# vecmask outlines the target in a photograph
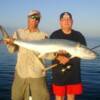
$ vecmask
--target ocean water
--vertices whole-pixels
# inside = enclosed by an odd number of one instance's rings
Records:
[[[81,65],[82,80],[84,88],[83,94],[81,96],[77,96],[77,100],[100,100],[100,48],[98,48],[94,50],[99,54],[97,58],[98,59],[88,61],[86,60],[82,60]],[[11,88],[14,74],[16,59],[16,54],[9,54],[5,45],[1,44],[0,45],[0,100],[11,100]],[[88,44],[88,45],[90,48],[100,44],[100,40],[98,39],[89,39],[91,40],[87,40]],[[51,78],[52,78],[51,75],[51,71],[48,71],[47,80],[48,80],[49,88],[50,90]],[[53,100],[53,98],[51,99]]]

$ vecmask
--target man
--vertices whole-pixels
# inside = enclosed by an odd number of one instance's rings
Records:
[[[9,51],[13,53],[13,52],[18,51],[16,67],[15,74],[15,76],[12,87],[12,100],[29,100],[29,95],[33,96],[32,97],[32,100],[49,100],[49,95],[48,90],[46,84],[45,75],[42,71],[44,68],[44,66],[42,61],[43,60],[38,57],[39,54],[36,52],[31,51],[26,49],[22,47],[18,47],[17,45],[13,44],[13,39],[9,39],[5,42],[9,45],[8,46]],[[39,40],[44,39],[48,36],[43,32],[41,32],[38,28],[39,23],[41,18],[41,16],[40,12],[36,10],[33,10],[28,13],[28,24],[27,28],[24,29],[20,29],[15,32],[13,36],[14,39],[27,40],[25,41]]]
[[[83,89],[82,87],[80,71],[80,59],[76,57],[71,59],[70,58],[70,54],[68,54],[63,50],[61,50],[54,61],[53,60],[54,65],[56,62],[58,65],[58,66],[52,69],[53,83],[53,90],[56,100],[64,100],[64,96],[66,95],[67,100],[75,100],[75,95],[77,95],[81,94]],[[80,42],[81,44],[86,45],[86,42],[83,35],[79,32],[72,29],[73,21],[73,19],[71,13],[67,12],[63,12],[60,16],[60,25],[61,29],[57,30],[51,34],[50,38],[53,39],[66,39],[71,40],[76,42]]]

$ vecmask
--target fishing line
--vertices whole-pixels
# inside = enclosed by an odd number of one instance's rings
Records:
[[[100,48],[100,45],[95,45],[97,46],[92,47],[91,50],[96,50],[94,49]],[[94,51],[97,55],[98,56],[100,56],[100,52]]]
[[[92,50],[100,47],[100,45],[96,45],[98,46],[94,46],[93,48],[90,49]]]

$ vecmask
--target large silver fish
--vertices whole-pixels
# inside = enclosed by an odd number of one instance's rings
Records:
[[[61,50],[63,50],[69,53],[72,57],[72,58],[74,57],[78,57],[82,59],[95,59],[96,57],[96,53],[85,46],[79,43],[70,41],[71,40],[57,39],[43,39],[45,40],[31,41],[33,42],[25,41],[15,40],[14,43],[19,46],[23,47],[27,49],[35,51],[40,53],[40,55],[46,55],[44,54],[59,52]]]
[[[45,39],[43,40],[38,40],[37,42],[37,40],[29,42],[29,41],[14,40],[14,44],[15,44],[19,46],[23,47],[30,50],[38,52],[40,55],[40,57],[46,54],[58,52],[61,50],[63,50],[67,52],[71,55],[71,58],[76,57],[78,57],[82,59],[90,59],[88,60],[95,59],[96,57],[96,53],[87,47],[79,43],[70,41],[71,40],[57,39]],[[5,38],[9,37],[7,33],[3,27],[1,26],[0,25],[0,29],[4,37]]]

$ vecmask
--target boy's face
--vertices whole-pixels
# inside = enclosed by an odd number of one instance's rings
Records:
[[[64,15],[60,20],[60,25],[62,29],[71,29],[72,27],[73,22],[72,17],[71,19],[69,15]]]

